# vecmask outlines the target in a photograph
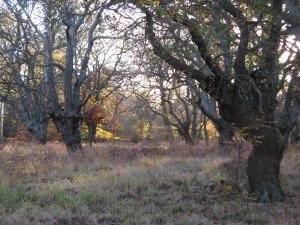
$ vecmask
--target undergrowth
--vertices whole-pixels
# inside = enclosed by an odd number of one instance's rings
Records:
[[[216,146],[200,145],[196,147],[191,147],[181,143],[174,144],[141,142],[136,144],[116,143],[107,143],[97,144],[92,148],[86,147],[85,158],[72,158],[68,157],[63,145],[59,143],[49,143],[43,146],[26,143],[13,142],[5,146],[0,153],[0,224],[73,224],[199,224],[300,224],[299,194],[300,190],[300,151],[299,146],[292,147],[286,152],[282,164],[281,181],[287,195],[287,199],[281,203],[274,202],[269,204],[256,203],[248,194],[248,189],[245,171],[247,162],[246,157],[250,150],[249,146],[241,149],[243,157],[238,157],[237,148],[225,153],[217,150]]]

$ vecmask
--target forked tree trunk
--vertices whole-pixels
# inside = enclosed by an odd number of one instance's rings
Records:
[[[279,178],[280,164],[283,156],[283,152],[285,148],[285,142],[283,137],[279,130],[274,123],[264,123],[250,130],[251,137],[256,137],[256,139],[252,140],[253,150],[249,157],[248,162],[248,166],[247,171],[250,187],[253,193],[255,193],[256,199],[260,202],[267,202],[270,200],[280,201],[284,199],[285,195],[280,184]]]

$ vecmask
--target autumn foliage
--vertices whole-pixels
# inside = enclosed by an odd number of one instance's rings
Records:
[[[87,105],[86,105],[83,112],[84,116],[83,120],[86,124],[88,126],[96,126],[100,123],[105,119],[105,115],[104,111],[99,104],[89,104]]]

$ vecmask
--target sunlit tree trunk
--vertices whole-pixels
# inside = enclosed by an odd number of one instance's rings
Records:
[[[199,99],[198,104],[203,114],[204,114],[211,120],[219,134],[219,136],[218,140],[221,147],[225,147],[227,143],[229,143],[233,141],[233,134],[234,136],[233,129],[233,125],[227,122],[222,118],[218,115],[216,108],[216,103],[214,99],[209,99],[207,93],[202,93],[200,98]]]

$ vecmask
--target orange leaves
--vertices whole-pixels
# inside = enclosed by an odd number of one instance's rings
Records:
[[[94,104],[90,105],[86,105],[83,112],[84,117],[83,120],[87,125],[96,125],[102,122],[105,118],[106,117],[104,111],[101,107],[101,106],[97,104]]]

